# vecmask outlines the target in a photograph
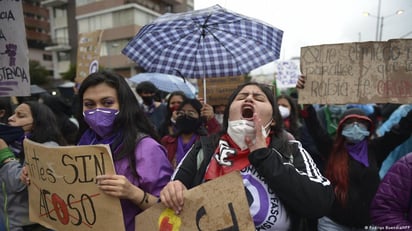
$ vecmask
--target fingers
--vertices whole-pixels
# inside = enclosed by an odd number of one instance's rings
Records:
[[[0,137],[0,149],[4,149],[4,148],[8,147],[7,143],[2,139]]]
[[[129,198],[133,195],[131,195],[132,190],[133,192],[132,185],[124,176],[120,175],[99,175],[101,176],[96,176],[96,180],[98,185],[98,188],[104,192],[106,194],[117,197],[122,198]]]
[[[163,189],[160,194],[160,198],[163,204],[168,207],[174,210],[176,214],[180,214],[183,208],[184,202],[184,198],[183,193],[186,189],[186,187],[179,181],[172,181],[167,184]]]
[[[173,111],[172,114],[172,119],[176,121],[177,117],[177,111]]]
[[[214,115],[214,111],[212,106],[211,105],[202,103],[201,114],[202,117],[206,117],[207,121],[208,120],[212,119]]]
[[[257,149],[266,147],[266,138],[263,136],[264,128],[262,125],[262,123],[261,119],[256,112],[255,114],[254,112],[253,119],[255,127],[255,139],[251,139],[253,138],[247,136],[245,137],[245,141],[249,148],[249,149],[251,152]]]
[[[20,175],[20,177],[19,177],[21,182],[27,185],[30,185],[30,180],[28,174],[27,168],[25,165],[22,169],[22,171]]]
[[[296,88],[300,89],[304,89],[305,82],[306,78],[306,76],[302,75],[301,75],[298,80],[296,86]]]
[[[116,180],[115,178],[108,175],[98,175],[100,176],[96,176],[96,183],[100,186],[109,184],[113,184],[112,180]]]

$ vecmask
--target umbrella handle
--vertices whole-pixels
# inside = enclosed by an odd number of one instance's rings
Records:
[[[205,105],[207,103],[206,90],[206,79],[204,76],[203,81],[203,89],[204,93],[203,95],[204,97],[203,96],[204,100]]]

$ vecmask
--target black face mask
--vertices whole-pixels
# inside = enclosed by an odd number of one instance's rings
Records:
[[[153,101],[153,96],[144,96],[140,97],[142,98],[144,104],[148,106],[152,105],[154,100]]]
[[[188,116],[178,116],[176,120],[176,128],[179,134],[179,132],[180,132],[184,134],[189,134],[194,132],[200,127],[201,123],[201,119],[199,118],[195,118]]]
[[[7,144],[10,144],[12,142],[18,140],[16,139],[21,139],[24,135],[24,131],[22,127],[18,126],[11,126],[4,124],[0,124],[0,138],[4,140]]]

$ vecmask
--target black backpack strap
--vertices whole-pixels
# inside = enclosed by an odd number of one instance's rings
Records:
[[[211,135],[213,136],[201,136],[200,139],[201,148],[199,150],[197,154],[197,172],[195,178],[194,178],[192,187],[196,186],[202,183],[203,183],[205,173],[208,166],[216,148],[219,138],[219,136],[215,135]]]

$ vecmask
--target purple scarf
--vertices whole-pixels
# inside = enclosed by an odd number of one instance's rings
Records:
[[[195,142],[197,139],[198,135],[195,134],[194,133],[188,143],[184,144],[180,135],[178,138],[176,154],[176,165],[178,165],[181,161],[185,155],[189,150]]]
[[[360,163],[367,167],[369,167],[368,156],[368,139],[364,139],[364,140],[358,143],[354,144],[345,144],[345,146],[351,157]]]
[[[109,144],[112,152],[112,155],[114,155],[120,146],[121,143],[116,144],[115,141],[118,140],[117,138],[121,136],[121,134],[117,133],[105,138],[99,138],[99,136],[91,129],[87,129],[83,134],[80,139],[78,143],[78,145],[85,145],[104,144]]]

